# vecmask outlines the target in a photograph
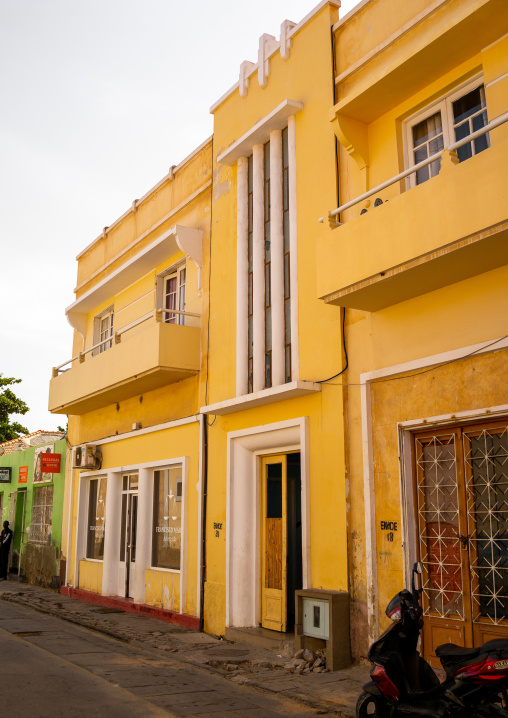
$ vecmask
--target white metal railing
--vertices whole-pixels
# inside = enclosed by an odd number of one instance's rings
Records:
[[[156,309],[148,313],[142,317],[114,332],[113,335],[97,343],[75,356],[56,367],[52,368],[52,378],[57,377],[62,368],[77,360],[84,363],[86,355],[94,351],[107,344],[111,347],[113,342],[116,344],[121,342],[122,335],[153,317],[159,322],[163,320],[164,315],[172,315],[187,316],[196,318],[200,318],[201,314],[173,309]]]
[[[420,162],[352,200],[329,212],[327,216],[332,229],[343,225],[335,219],[342,212],[369,198],[375,194],[387,188],[441,158],[444,152],[452,152],[476,139],[508,121],[508,111],[485,126]],[[320,217],[318,221],[324,223],[324,217]]]

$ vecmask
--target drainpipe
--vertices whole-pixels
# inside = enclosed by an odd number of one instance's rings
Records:
[[[69,511],[68,519],[67,542],[67,551],[65,573],[65,586],[69,585],[70,566],[72,551],[71,543],[72,539],[72,521],[73,511],[74,489],[74,478],[72,463],[73,448],[68,441],[67,431],[65,437],[69,446],[66,458],[66,473],[68,472],[70,476],[70,488]]]

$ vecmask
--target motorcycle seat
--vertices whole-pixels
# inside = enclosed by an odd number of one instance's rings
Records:
[[[480,654],[499,651],[508,651],[508,639],[499,639],[488,642],[477,648],[462,647],[449,643],[439,646],[436,650],[436,656],[440,658],[450,659],[465,660],[479,656]]]
[[[451,643],[440,645],[436,650],[436,656],[441,659],[448,659],[465,660],[469,658],[473,658],[479,655],[482,649],[478,648],[464,648]]]
[[[439,646],[436,650],[436,655],[440,660],[448,675],[452,667],[455,671],[460,667],[464,667],[477,661],[478,656],[485,655],[492,652],[497,652],[508,657],[508,640],[504,639],[499,639],[488,642],[477,648],[461,647],[450,643]]]

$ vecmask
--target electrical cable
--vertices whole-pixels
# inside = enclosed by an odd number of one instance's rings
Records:
[[[506,335],[476,349],[469,353],[451,360],[437,364],[423,370],[398,376],[387,377],[371,380],[370,384],[380,383],[390,381],[409,379],[433,371],[442,367],[450,365],[468,358],[496,344],[508,339],[508,335]],[[365,386],[366,382],[360,383],[345,383],[335,384],[335,386]],[[329,381],[342,373],[346,370],[344,368],[343,371],[327,380],[317,381],[313,383],[321,383]]]
[[[325,383],[343,374],[347,370],[348,366],[348,355],[346,346],[345,333],[345,323],[346,309],[344,306],[342,309],[343,313],[342,322],[342,333],[343,349],[345,357],[345,365],[341,371],[327,379],[319,380],[313,383]],[[340,385],[346,385],[345,383]]]

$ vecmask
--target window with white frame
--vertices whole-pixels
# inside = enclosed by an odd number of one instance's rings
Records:
[[[99,354],[111,348],[113,342],[112,340],[114,329],[114,307],[113,305],[94,317],[93,344],[99,346],[93,351],[93,355]]]
[[[157,287],[158,307],[164,310],[170,310],[163,313],[163,320],[167,323],[181,325],[185,325],[185,314],[180,313],[186,311],[186,266],[184,262],[167,270],[160,275],[157,280]]]
[[[104,556],[105,517],[106,513],[106,500],[107,478],[90,479],[89,486],[88,522],[87,529],[87,544],[86,557],[91,559],[102,560]]]
[[[154,471],[153,517],[152,536],[152,563],[154,567],[179,570],[181,561],[182,503],[182,466],[178,465]]]
[[[484,88],[481,79],[477,79],[444,97],[407,121],[406,130],[407,166],[415,165],[487,125],[488,121]],[[460,162],[464,161],[486,149],[490,146],[489,134],[487,133],[457,149],[457,153]],[[430,164],[420,169],[409,178],[409,186],[421,184],[439,173],[441,162],[439,158]]]

